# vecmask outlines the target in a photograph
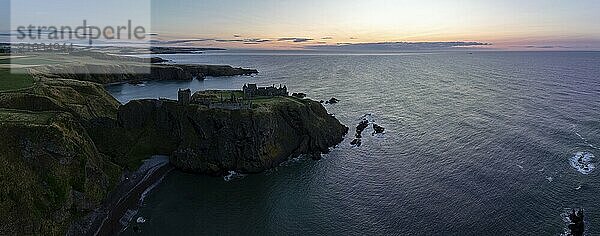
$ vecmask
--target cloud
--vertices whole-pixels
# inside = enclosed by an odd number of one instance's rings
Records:
[[[244,40],[242,39],[215,39],[216,42],[244,42]]]
[[[171,40],[151,40],[150,42],[153,44],[167,45],[170,44],[179,44],[197,42],[204,42],[213,40],[214,39],[204,38],[201,38],[197,39],[189,39]]]
[[[256,44],[261,43],[269,42],[272,41],[268,39],[252,38],[247,38],[245,39],[215,39],[216,42],[232,42],[251,43]]]
[[[228,43],[252,43],[256,44],[268,42],[273,41],[269,39],[252,38],[248,38],[242,39],[243,38],[229,39],[207,38],[199,38],[197,39],[190,39],[168,40],[153,40],[149,41],[153,44],[160,45],[177,45],[188,44],[198,42],[203,42],[207,43],[211,42]]]
[[[530,46],[525,46],[525,48],[542,49],[546,49],[563,48],[572,48],[567,46],[553,45],[544,45],[540,46],[536,45],[528,45]]]
[[[241,37],[241,35],[234,34],[233,37],[237,38]]]
[[[324,49],[333,50],[337,49],[352,50],[364,50],[387,51],[414,50],[437,50],[452,49],[469,48],[476,46],[487,46],[492,45],[488,43],[472,42],[380,42],[378,43],[339,43],[336,45],[319,45],[307,46],[307,48],[316,49]]]
[[[295,43],[299,43],[308,42],[313,40],[315,39],[307,38],[296,38],[288,37],[286,38],[279,38],[278,41],[290,41]]]
[[[273,40],[265,39],[254,38],[250,38],[245,40],[247,41],[245,42],[261,43],[267,42],[271,42]]]
[[[332,37],[324,37],[320,39],[324,40],[330,40],[334,38]]]

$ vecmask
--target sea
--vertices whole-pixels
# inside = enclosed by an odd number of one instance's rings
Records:
[[[197,54],[161,55],[174,63],[219,64],[258,69],[259,75],[214,78],[190,81],[154,81],[138,85],[122,84],[108,87],[110,93],[122,103],[141,98],[176,98],[179,87],[194,90],[239,89],[248,82],[263,86],[285,84],[291,92],[300,92],[317,101],[338,98],[340,103],[323,106],[351,130],[346,139],[318,161],[299,156],[276,168],[260,174],[246,175],[235,173],[220,178],[174,171],[146,198],[136,217],[141,223],[133,222],[122,235],[567,235],[567,214],[572,209],[585,209],[586,235],[600,235],[600,170],[595,169],[600,159],[600,52],[509,52],[487,51],[409,52],[387,53],[288,51],[234,51]],[[350,145],[357,125],[364,118],[384,127],[386,133],[373,135],[371,126],[363,133],[362,146]]]

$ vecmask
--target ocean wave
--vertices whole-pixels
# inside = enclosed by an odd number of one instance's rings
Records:
[[[370,124],[375,122],[375,119],[373,114],[372,113],[368,113],[361,116],[360,120],[367,120],[369,123]]]
[[[577,132],[574,133],[588,146],[594,149],[599,149],[593,145],[594,144],[589,143],[589,141],[584,137]]]
[[[588,152],[576,152],[569,160],[570,165],[574,168],[579,172],[585,175],[587,175],[591,173],[595,168],[595,163],[593,162],[595,157],[592,153]]]
[[[229,171],[227,176],[224,176],[224,180],[227,182],[244,178],[246,175],[238,173],[238,172],[233,171]]]

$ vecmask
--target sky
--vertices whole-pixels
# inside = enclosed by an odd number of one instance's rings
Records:
[[[155,42],[164,45],[195,46],[234,48],[306,49],[330,48],[335,46],[362,45],[371,49],[382,45],[389,50],[390,45],[381,43],[406,42],[473,42],[464,46],[513,50],[600,50],[600,0],[594,0],[453,0],[238,0],[136,0],[131,1],[99,0],[82,1],[78,0],[13,0],[12,19],[18,18],[14,12],[31,12],[35,14],[18,14],[28,21],[58,24],[57,19],[77,20],[81,18],[120,22],[127,18],[140,19],[154,34]],[[392,44],[400,48],[406,44]],[[57,15],[56,11],[69,13]],[[9,0],[0,0],[1,5]],[[151,24],[145,22],[148,16]],[[15,7],[15,2],[23,7]]]

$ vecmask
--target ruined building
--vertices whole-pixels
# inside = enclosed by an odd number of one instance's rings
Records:
[[[181,105],[189,105],[191,100],[191,90],[189,89],[184,89],[186,90],[179,89],[178,94],[178,103]]]
[[[288,96],[289,94],[286,86],[279,85],[279,88],[274,85],[267,87],[259,87],[255,84],[245,84],[243,88],[244,96],[246,99],[258,97],[267,97],[284,96]]]

